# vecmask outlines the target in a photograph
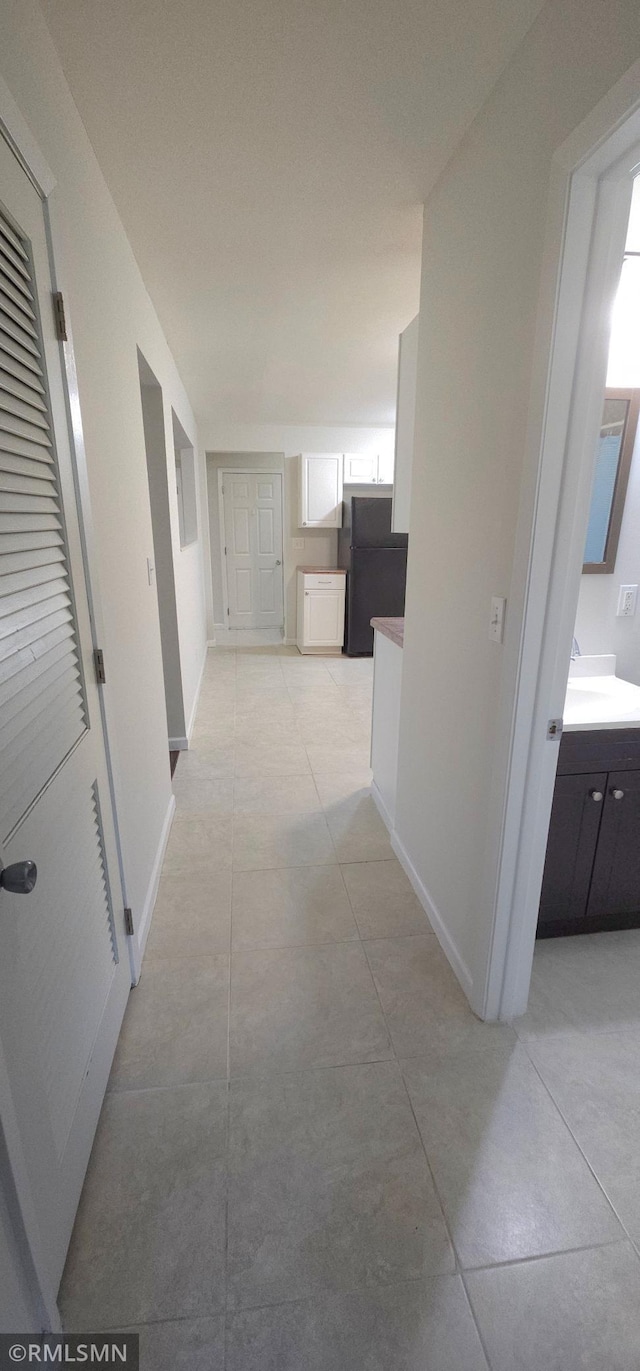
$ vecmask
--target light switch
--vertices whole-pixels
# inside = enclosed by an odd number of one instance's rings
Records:
[[[305,542],[304,538],[294,538],[292,541],[292,546],[294,551],[300,551],[304,550]]]
[[[621,585],[619,589],[619,594],[617,610],[617,617],[631,617],[635,615],[636,609],[638,585]]]
[[[507,602],[505,598],[493,596],[491,600],[491,608],[489,630],[489,636],[491,640],[502,644],[503,639],[505,615]]]

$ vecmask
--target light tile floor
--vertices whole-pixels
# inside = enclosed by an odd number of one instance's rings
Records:
[[[640,1357],[640,933],[552,941],[538,944],[529,1012],[516,1026],[482,1024],[473,1016],[405,877],[368,793],[371,661],[300,657],[294,648],[214,649],[209,656],[192,750],[180,758],[174,782],[177,808],[140,986],[131,995],[60,1292],[67,1328],[140,1329],[142,1371],[553,1371],[639,1371]]]

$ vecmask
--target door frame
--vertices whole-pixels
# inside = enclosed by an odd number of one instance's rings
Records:
[[[630,208],[633,173],[640,171],[640,62],[636,62],[557,152],[553,162],[534,355],[533,384],[525,448],[524,480],[517,528],[510,612],[519,629],[505,648],[505,667],[499,713],[507,721],[504,762],[507,782],[496,785],[491,805],[499,841],[483,877],[494,915],[485,982],[473,1005],[484,1019],[510,1019],[526,1011],[531,976],[540,892],[558,756],[558,739],[547,738],[548,721],[562,717],[579,589],[608,358],[610,310],[618,283]]]
[[[61,1329],[56,1292],[51,1289],[41,1258],[41,1240],[23,1153],[19,1128],[11,1094],[3,1046],[0,1040],[0,1185],[12,1223],[11,1237],[21,1262],[20,1278],[29,1292],[38,1326],[55,1332]],[[59,343],[60,360],[84,574],[88,605],[92,646],[96,648],[104,642],[104,622],[97,567],[97,558],[74,348],[66,293],[65,298],[66,340]],[[64,292],[64,271],[60,270],[55,194],[56,180],[4,80],[0,76],[0,131],[38,193],[42,204],[52,286],[54,290]],[[109,787],[109,798],[116,845],[121,898],[125,908],[128,904],[121,838],[118,820],[113,755],[109,742],[108,701],[105,685],[100,685],[98,695]],[[139,978],[142,958],[134,937],[126,937],[133,985]],[[110,877],[115,884],[115,871]]]
[[[273,471],[264,468],[242,467],[221,467],[217,468],[219,529],[224,626],[226,629],[229,616],[229,597],[225,545],[226,534],[225,527],[224,492],[223,488],[224,476],[244,474],[260,476],[269,475],[279,475],[281,482],[281,521],[282,539],[281,560],[282,582],[282,622],[281,626],[284,640],[285,626],[284,532],[285,528],[285,510],[284,506],[285,488],[285,470]]]

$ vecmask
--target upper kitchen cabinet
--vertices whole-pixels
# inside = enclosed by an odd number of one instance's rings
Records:
[[[302,454],[298,457],[299,475],[299,528],[338,528],[342,526],[343,468],[343,455],[332,453],[312,454]]]
[[[418,314],[400,335],[399,346],[394,483],[392,517],[392,531],[408,533],[409,527],[416,404],[419,319]]]
[[[393,454],[348,454],[344,455],[344,484],[393,484]]]

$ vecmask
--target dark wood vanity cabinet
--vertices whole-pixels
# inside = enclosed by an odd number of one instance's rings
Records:
[[[549,832],[538,923],[538,937],[546,937],[640,926],[640,729],[567,733],[562,738]]]

